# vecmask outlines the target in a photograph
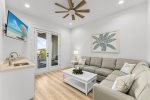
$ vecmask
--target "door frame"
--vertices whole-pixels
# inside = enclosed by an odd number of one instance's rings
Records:
[[[61,66],[61,51],[60,53],[61,49],[61,44],[60,46],[61,42],[61,35],[59,33],[51,31],[46,30],[38,27],[34,27],[34,61],[36,65],[36,71],[37,75],[39,73],[47,72],[59,69]],[[38,65],[37,60],[37,32],[42,32],[46,33],[48,37],[47,38],[48,40],[46,41],[49,42],[49,46],[48,47],[48,43],[45,45],[47,45],[47,49],[49,49],[46,51],[50,50],[49,53],[49,57],[46,59],[50,61],[46,61],[49,63],[47,63],[47,67],[43,70],[39,71],[41,70],[38,70],[38,66],[37,63]],[[52,51],[52,45],[51,38],[52,40],[52,35],[57,35],[58,37],[58,66],[51,66]],[[49,40],[48,38],[49,36]]]

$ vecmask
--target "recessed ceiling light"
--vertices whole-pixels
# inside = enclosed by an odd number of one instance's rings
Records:
[[[69,25],[72,25],[72,23],[69,23]]]
[[[123,0],[119,0],[118,4],[120,5],[124,4],[125,1]]]
[[[25,7],[28,8],[30,8],[30,5],[27,3],[25,3]]]

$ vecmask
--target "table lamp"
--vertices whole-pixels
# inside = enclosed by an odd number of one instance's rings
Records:
[[[73,55],[74,53],[74,60],[77,61],[77,56],[79,53],[79,51],[78,50],[74,50]]]

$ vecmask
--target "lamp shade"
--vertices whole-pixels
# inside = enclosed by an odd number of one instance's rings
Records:
[[[78,55],[79,53],[79,51],[75,50],[74,50],[73,54]]]

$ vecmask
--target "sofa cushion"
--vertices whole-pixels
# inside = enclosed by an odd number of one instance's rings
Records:
[[[133,64],[125,63],[121,69],[120,71],[121,71],[127,74],[131,74],[136,65],[137,64]]]
[[[131,72],[134,74],[140,74],[140,73],[149,69],[149,65],[147,63],[143,62],[139,62],[135,67],[133,71]]]
[[[112,90],[119,91],[125,93],[127,93],[132,85],[134,81],[135,77],[135,75],[133,74],[128,74],[130,75],[121,76],[117,78],[116,79],[112,87]]]
[[[90,65],[90,62],[91,58],[89,57],[84,56],[81,58],[86,59],[85,64],[86,65]]]
[[[115,69],[118,70],[119,70],[123,67],[124,63],[127,63],[125,62],[132,64],[136,64],[140,61],[136,60],[133,60],[129,59],[118,58],[117,60]]]
[[[83,69],[83,70],[94,73],[95,71],[96,69],[97,71],[98,67],[92,66],[85,66]]]
[[[116,65],[116,59],[110,58],[103,58],[102,65],[103,68],[114,69]]]
[[[142,90],[143,92],[147,84],[150,84],[150,72],[149,65],[147,63],[143,62],[139,62],[136,66],[132,72],[134,75],[135,73],[136,78],[135,76],[135,80],[129,92],[129,95],[133,96],[137,98],[139,98],[142,93]],[[145,95],[144,93],[143,95]]]
[[[105,78],[110,81],[115,82],[116,78],[121,77],[119,75],[111,74],[109,75],[107,75],[109,76]]]
[[[107,77],[101,75],[97,75],[97,80],[101,82],[102,81]]]
[[[119,70],[114,70],[112,73],[112,74],[120,76],[127,75]]]
[[[108,80],[104,80],[99,84],[102,86],[107,87],[111,89],[113,85],[114,82]]]
[[[102,59],[97,57],[91,57],[90,66],[92,66],[101,67]]]
[[[118,91],[113,91],[112,89],[105,86],[99,85],[100,84],[95,84],[93,87],[93,94],[94,92],[93,97],[94,99],[92,100],[137,100],[135,98],[129,95],[122,93]]]
[[[150,93],[150,83],[149,86],[148,84],[138,98],[138,100],[150,100],[150,95],[149,97]]]
[[[113,70],[104,68],[99,68],[95,70],[95,73],[99,75],[106,76],[107,76],[113,72]]]
[[[137,99],[140,100],[149,100],[150,98],[149,94],[150,96],[150,69],[146,71],[147,77],[147,84],[142,92]]]
[[[128,75],[118,70],[115,70],[109,75],[108,76],[106,79],[114,82],[116,79],[117,78],[121,76]]]
[[[139,96],[142,92],[146,86],[148,82],[148,81],[147,77],[150,77],[148,76],[147,75],[147,71],[144,71],[140,73],[141,74],[136,75],[135,81],[134,82],[131,88],[130,87],[129,95],[133,96],[134,97],[138,98]]]

